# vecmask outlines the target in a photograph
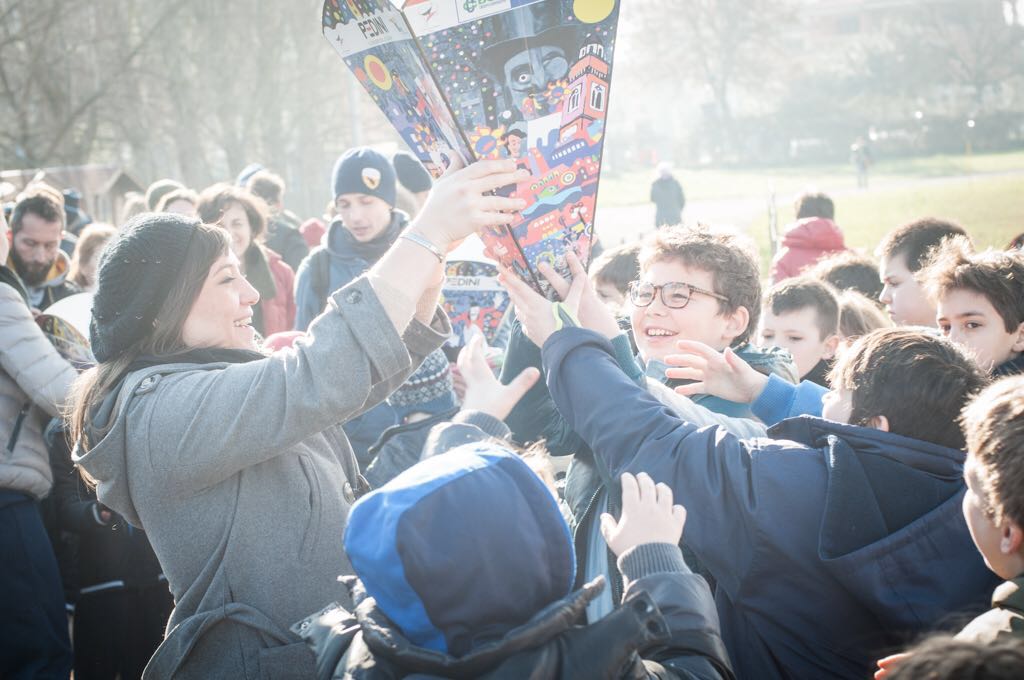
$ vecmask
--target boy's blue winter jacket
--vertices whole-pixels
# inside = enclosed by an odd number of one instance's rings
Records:
[[[917,635],[941,625],[952,614],[972,607],[983,608],[996,582],[974,547],[961,514],[963,452],[893,434],[806,417],[787,420],[769,431],[773,439],[741,440],[714,427],[700,429],[679,419],[621,372],[604,337],[585,329],[567,328],[550,337],[542,350],[548,386],[560,413],[613,474],[644,471],[673,488],[676,501],[688,507],[687,542],[718,582],[717,601],[725,639],[739,677],[761,678],[868,677],[875,659]]]

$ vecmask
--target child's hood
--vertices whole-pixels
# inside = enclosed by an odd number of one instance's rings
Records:
[[[789,227],[783,235],[783,247],[833,251],[845,249],[844,235],[838,225],[830,219],[818,217],[810,217],[799,220]]]
[[[865,605],[886,620],[904,621],[909,627],[919,627],[924,621],[930,625],[945,613],[959,609],[966,594],[988,591],[997,583],[973,545],[960,509],[965,487],[962,476],[964,455],[961,451],[883,431],[804,416],[783,421],[768,431],[772,438],[797,441],[822,452],[827,473],[827,488],[817,552],[827,570]]]
[[[470,444],[425,460],[359,501],[351,510],[344,538],[346,552],[367,593],[415,645],[458,657],[526,622],[540,610],[570,593],[576,568],[570,531],[550,490],[519,457],[494,444]]]
[[[792,383],[799,382],[795,365],[789,351],[779,347],[761,348],[755,346],[750,342],[734,350],[736,354],[753,368],[764,375],[770,375],[774,374]]]

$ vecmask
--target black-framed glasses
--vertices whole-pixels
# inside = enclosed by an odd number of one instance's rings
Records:
[[[655,285],[649,282],[641,281],[633,281],[629,286],[629,296],[631,301],[635,306],[644,307],[651,305],[660,291],[662,303],[668,308],[679,309],[686,307],[694,293],[704,294],[719,300],[728,301],[727,297],[718,294],[683,282],[669,282],[662,285]]]

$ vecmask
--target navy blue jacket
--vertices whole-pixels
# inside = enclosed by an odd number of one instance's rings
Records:
[[[893,434],[806,417],[786,420],[769,431],[773,439],[741,440],[716,428],[699,429],[683,421],[624,375],[613,358],[611,345],[597,333],[569,327],[551,336],[542,350],[548,386],[559,411],[613,474],[644,471],[673,488],[676,500],[689,508],[686,541],[718,582],[716,597],[725,640],[739,678],[867,677],[880,654],[940,624],[952,613],[983,606],[997,582],[974,547],[961,514],[963,452]]]

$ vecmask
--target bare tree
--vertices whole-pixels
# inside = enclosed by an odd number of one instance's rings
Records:
[[[657,37],[655,47],[640,54],[651,74],[663,79],[684,80],[704,86],[710,95],[718,128],[728,151],[734,150],[736,142],[734,132],[734,99],[738,88],[761,89],[770,81],[782,75],[769,57],[780,55],[787,23],[794,17],[789,0],[647,0],[639,14],[638,30]]]

